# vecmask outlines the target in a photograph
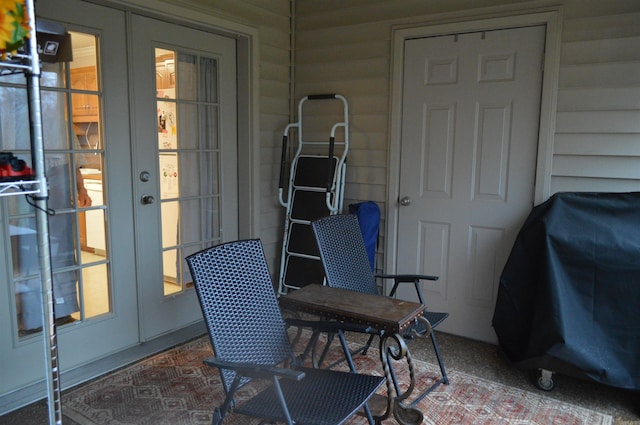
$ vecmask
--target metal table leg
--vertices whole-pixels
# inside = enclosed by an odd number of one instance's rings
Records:
[[[402,425],[418,425],[422,423],[424,415],[418,408],[403,405],[402,401],[410,396],[415,386],[415,371],[413,361],[409,351],[403,338],[398,334],[386,333],[380,336],[380,356],[387,383],[387,405],[386,412],[381,416],[374,417],[376,424],[379,424],[393,413],[393,417]],[[408,387],[405,391],[401,391],[393,366],[391,359],[398,361],[404,358],[406,358],[410,376],[410,382]]]

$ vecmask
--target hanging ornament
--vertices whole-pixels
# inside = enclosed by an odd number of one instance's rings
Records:
[[[29,26],[25,2],[24,0],[0,0],[0,55],[4,60],[8,53],[15,53],[24,43],[29,34]]]

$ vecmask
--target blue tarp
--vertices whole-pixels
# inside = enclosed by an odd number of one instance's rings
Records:
[[[380,210],[377,204],[373,200],[360,203],[349,205],[349,212],[357,216],[370,263],[372,270],[374,269],[375,261],[375,253],[378,238],[380,217]]]
[[[520,232],[501,276],[493,323],[501,350],[516,366],[528,369],[540,368],[589,379],[608,385],[629,389],[640,390],[640,193],[560,193],[533,209]]]

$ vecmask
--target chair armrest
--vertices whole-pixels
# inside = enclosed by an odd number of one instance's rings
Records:
[[[222,369],[232,370],[243,376],[254,378],[269,379],[276,375],[284,378],[291,379],[298,381],[302,380],[306,376],[303,371],[285,368],[269,365],[263,365],[252,363],[242,363],[225,361],[212,357],[203,361],[206,365]]]
[[[440,278],[436,276],[427,275],[407,274],[396,274],[392,275],[388,274],[376,274],[375,277],[386,279],[394,279],[394,284],[392,289],[389,295],[393,297],[400,283],[413,283],[418,297],[421,304],[425,304],[424,298],[419,284],[420,280],[428,280],[435,281]]]
[[[414,282],[417,280],[430,280],[435,281],[439,279],[439,276],[425,275],[401,274],[392,274],[394,275],[386,274],[376,274],[375,277],[387,279],[393,279],[400,283],[401,282]]]
[[[287,325],[301,327],[307,327],[311,328],[315,331],[324,332],[337,332],[341,330],[345,331],[372,334],[378,334],[378,331],[369,326],[348,323],[336,321],[312,320],[307,320],[291,318],[286,318],[285,321]]]

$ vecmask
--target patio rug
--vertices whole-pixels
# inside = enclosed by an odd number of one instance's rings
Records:
[[[217,371],[202,364],[202,360],[213,354],[207,337],[201,337],[100,378],[63,394],[62,399],[62,412],[65,417],[83,425],[207,425],[211,423],[212,409],[223,401],[223,392]],[[448,369],[450,385],[441,385],[417,405],[424,413],[424,424],[497,425],[515,424],[610,425],[613,417],[580,407],[560,402],[540,394],[511,387]],[[428,387],[439,372],[437,366],[414,360],[417,370],[416,374],[417,390]],[[371,349],[366,356],[360,355],[355,357],[358,372],[382,374],[377,350]],[[260,423],[244,416],[231,414],[226,418],[225,424],[255,424]],[[350,425],[367,424],[365,418],[358,416],[348,421]],[[405,371],[399,371],[400,380],[408,375]],[[384,424],[395,424],[394,419],[387,419]],[[338,354],[339,346],[331,352]]]

